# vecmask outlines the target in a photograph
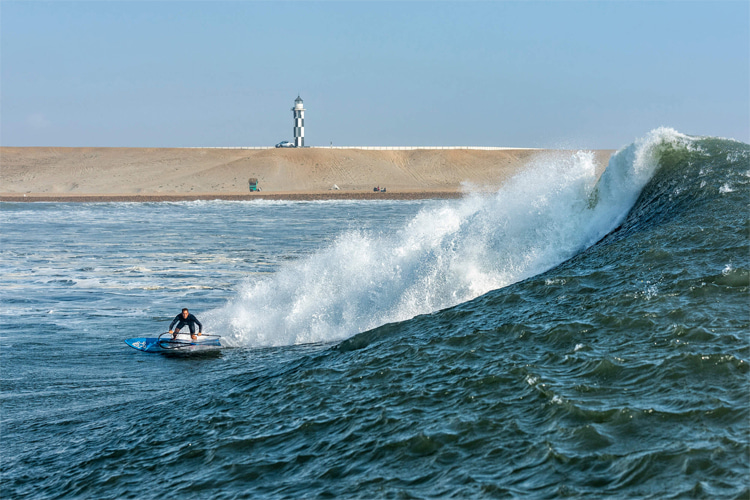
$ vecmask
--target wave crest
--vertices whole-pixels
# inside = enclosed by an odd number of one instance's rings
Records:
[[[599,180],[593,152],[551,153],[537,156],[528,167],[492,195],[473,194],[461,200],[448,201],[421,211],[394,234],[382,234],[353,231],[340,234],[333,244],[308,257],[291,263],[270,277],[246,281],[240,286],[237,296],[221,308],[207,313],[207,323],[213,331],[222,331],[231,345],[268,346],[337,341],[376,327],[452,306],[550,269],[600,240],[621,223],[658,167],[665,149],[692,147],[692,138],[662,127],[614,154]]]

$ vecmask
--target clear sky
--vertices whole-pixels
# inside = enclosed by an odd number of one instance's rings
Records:
[[[130,146],[134,147],[263,146],[292,138],[292,105],[298,94],[306,101],[306,145],[367,146],[479,146],[617,148],[661,125],[689,134],[729,137],[750,143],[750,3],[746,1],[500,2],[225,2],[133,1],[44,2],[0,1],[0,144],[7,146]]]

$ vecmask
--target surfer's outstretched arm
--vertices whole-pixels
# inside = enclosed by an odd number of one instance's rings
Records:
[[[180,320],[181,316],[181,314],[178,314],[172,321],[170,324],[168,329],[170,334],[172,334],[174,325]]]

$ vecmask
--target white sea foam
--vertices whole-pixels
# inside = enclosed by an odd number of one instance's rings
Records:
[[[392,235],[353,231],[342,234],[330,246],[302,260],[288,264],[272,275],[245,281],[229,304],[205,315],[209,331],[222,332],[231,345],[262,346],[336,341],[378,326],[449,307],[545,271],[598,241],[621,222],[658,166],[659,148],[670,142],[690,143],[690,138],[670,129],[658,129],[615,154],[598,183],[593,153],[581,151],[563,156],[556,154],[538,157],[526,170],[512,179],[493,195],[476,195],[423,210]]]

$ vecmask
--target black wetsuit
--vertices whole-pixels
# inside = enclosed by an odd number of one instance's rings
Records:
[[[188,314],[188,318],[183,318],[182,313],[180,313],[174,318],[169,327],[169,330],[172,331],[175,324],[176,324],[176,330],[178,331],[182,328],[187,325],[191,334],[195,334],[195,329],[194,325],[197,324],[199,327],[199,333],[202,333],[202,325],[198,319],[192,314]]]

